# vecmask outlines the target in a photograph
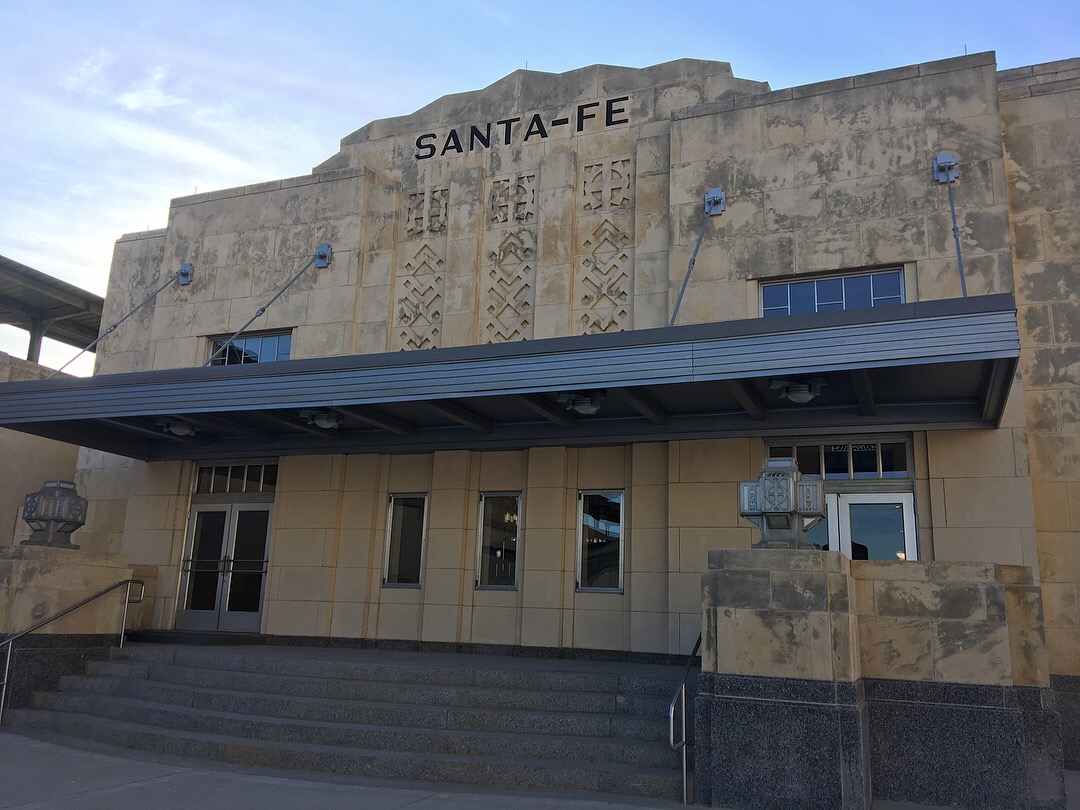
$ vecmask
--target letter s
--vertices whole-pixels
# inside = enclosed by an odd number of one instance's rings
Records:
[[[436,137],[436,133],[427,133],[418,137],[415,142],[418,151],[415,155],[415,159],[420,160],[430,158],[434,156],[436,152],[436,147],[434,143]],[[430,144],[424,141],[432,141]]]

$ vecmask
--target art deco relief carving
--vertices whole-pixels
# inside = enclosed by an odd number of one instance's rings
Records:
[[[398,279],[394,320],[395,338],[398,349],[405,350],[434,348],[441,345],[443,307],[445,288],[444,258],[430,245],[425,243],[411,260],[407,261]]]
[[[621,331],[631,328],[631,311],[633,270],[631,237],[623,231],[610,218],[605,218],[584,241],[575,284],[575,300],[576,316],[582,333],[597,333]]]
[[[497,248],[488,252],[489,263],[482,305],[482,331],[485,342],[492,343],[531,339],[533,332],[533,310],[535,298],[535,237],[528,229],[506,233]]]
[[[489,224],[495,225],[533,222],[536,217],[536,174],[519,174],[493,180],[490,195]]]
[[[591,163],[584,166],[582,174],[582,208],[586,211],[598,211],[629,207],[631,203],[633,177],[631,157],[621,158]]]
[[[434,187],[411,192],[406,195],[406,212],[404,217],[406,238],[413,239],[431,235],[441,235],[446,233],[447,225],[449,194],[449,187]]]

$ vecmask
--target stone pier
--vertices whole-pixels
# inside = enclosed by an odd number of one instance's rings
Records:
[[[1040,592],[1028,567],[990,564],[852,561],[833,551],[727,549],[709,552],[709,568],[702,576],[703,624],[702,672],[697,701],[696,795],[699,804],[737,808],[788,807],[867,808],[877,800],[979,808],[1064,808],[1060,722],[1049,685]]]

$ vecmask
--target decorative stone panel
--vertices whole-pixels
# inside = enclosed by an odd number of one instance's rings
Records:
[[[404,265],[403,270],[398,276],[396,288],[394,322],[394,336],[397,349],[404,350],[435,348],[441,345],[442,324],[445,290],[445,259],[441,252],[445,247],[439,243],[431,244],[425,243]]]
[[[494,343],[530,339],[533,334],[533,311],[535,303],[536,252],[535,235],[530,229],[502,232],[500,242],[487,253],[488,263],[483,291],[481,322],[484,343]]]
[[[583,241],[577,265],[574,302],[575,316],[580,332],[585,334],[624,331],[632,328],[633,270],[633,245],[628,222],[626,230],[619,227],[613,218],[604,218]]]
[[[432,235],[445,235],[447,228],[449,187],[432,187],[434,188],[421,189],[408,193],[405,200],[406,208],[404,219],[406,238],[411,239],[423,238]]]
[[[631,207],[633,197],[633,175],[632,160],[629,156],[591,163],[584,166],[582,174],[581,187],[582,210],[588,212],[604,211]]]
[[[536,173],[525,173],[494,179],[491,186],[489,201],[489,213],[488,220],[489,226],[508,225],[533,222],[536,220]]]

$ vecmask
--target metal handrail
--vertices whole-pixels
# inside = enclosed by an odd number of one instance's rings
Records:
[[[3,678],[0,682],[0,723],[2,723],[3,712],[6,701],[8,684],[10,679],[11,659],[15,641],[88,604],[124,586],[127,588],[120,631],[119,648],[123,648],[126,629],[126,621],[129,604],[141,604],[145,596],[145,581],[137,579],[125,579],[103,589],[73,605],[38,622],[29,628],[14,634],[0,641],[0,647],[6,647],[6,653]],[[137,585],[141,588],[137,599],[131,600],[131,585]]]
[[[689,654],[680,684],[669,704],[668,712],[669,726],[669,744],[673,751],[681,751],[683,790],[683,805],[688,804],[687,751],[686,708],[686,683],[702,641],[702,636],[700,633],[691,653]],[[677,742],[675,738],[675,712],[677,703],[681,705],[681,739]]]

